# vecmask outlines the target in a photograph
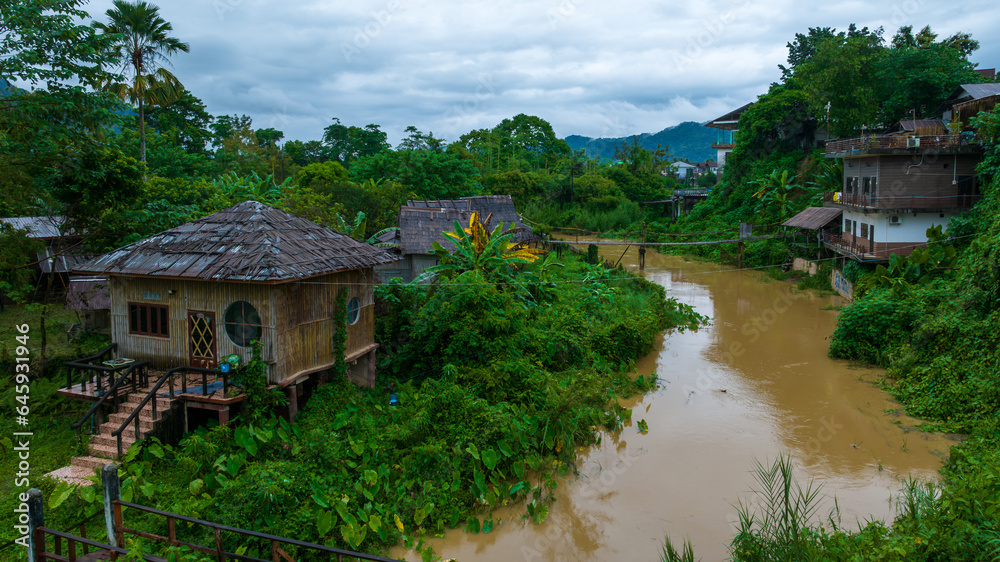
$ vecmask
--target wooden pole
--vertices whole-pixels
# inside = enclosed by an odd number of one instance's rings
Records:
[[[31,488],[28,492],[28,525],[29,529],[28,554],[28,560],[31,562],[35,561],[39,552],[45,553],[44,533],[35,531],[44,525],[43,499],[42,492],[36,488]]]
[[[104,509],[106,525],[106,535],[108,544],[115,547],[122,547],[116,527],[116,522],[121,522],[120,507],[115,504],[120,498],[120,481],[118,475],[118,467],[113,463],[108,463],[103,467],[101,475],[103,484],[104,504]]]

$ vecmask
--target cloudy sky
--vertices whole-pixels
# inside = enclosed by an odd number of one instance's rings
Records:
[[[473,0],[152,0],[174,28],[174,36],[190,44],[190,53],[173,56],[173,71],[213,114],[248,114],[256,127],[275,127],[288,139],[317,140],[334,116],[347,125],[380,124],[395,145],[408,124],[452,142],[471,129],[489,127],[521,112],[550,121],[557,135],[616,136],[657,131],[684,121],[707,121],[756,98],[781,76],[777,65],[786,62],[786,43],[809,27],[883,26],[889,38],[901,24],[920,28],[930,23],[941,38],[963,30],[982,43],[972,60],[981,68],[1000,67],[999,10],[994,0],[971,0],[957,3],[925,0],[809,2],[782,0],[702,0],[698,2],[559,0],[484,2]],[[92,0],[84,9],[101,21],[112,0]]]

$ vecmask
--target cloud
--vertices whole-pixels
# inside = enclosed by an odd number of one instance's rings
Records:
[[[715,0],[681,5],[651,1],[542,0],[483,3],[446,0],[361,0],[351,3],[324,0],[174,0],[159,2],[161,15],[174,26],[174,36],[191,44],[191,53],[172,56],[173,70],[213,114],[249,114],[257,127],[273,126],[285,132],[286,139],[317,140],[334,116],[351,125],[380,124],[395,145],[409,124],[452,140],[474,128],[490,127],[520,112],[549,120],[559,135],[614,136],[656,131],[683,121],[706,121],[754,99],[780,77],[777,65],[785,62],[787,42],[812,27],[883,26],[889,38],[900,25],[931,26],[943,37],[964,30],[983,43],[973,60],[996,67],[1000,52],[991,32],[1000,22],[1000,10],[984,0],[944,5],[926,0],[897,0],[890,5],[846,1],[808,6],[792,1]],[[85,9],[100,19],[111,0],[93,0]]]

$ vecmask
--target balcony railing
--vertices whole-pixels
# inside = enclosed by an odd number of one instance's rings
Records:
[[[888,135],[872,135],[846,139],[831,140],[826,143],[826,152],[827,156],[848,152],[862,152],[886,150],[904,150],[909,149],[922,151],[951,149],[969,146],[979,146],[980,142],[975,136],[963,134],[955,135],[936,135],[914,136]]]
[[[960,209],[971,208],[979,199],[981,195],[966,194],[962,195],[953,194],[941,195],[871,195],[837,192],[824,194],[824,202],[836,203],[864,208],[888,210],[899,209]]]

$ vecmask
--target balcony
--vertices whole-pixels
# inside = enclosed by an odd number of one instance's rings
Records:
[[[845,206],[876,210],[915,211],[931,211],[953,209],[964,209],[971,208],[979,199],[982,195],[974,194],[958,194],[954,193],[934,195],[870,195],[838,192],[832,193],[828,192],[823,194],[823,201],[831,206]]]
[[[917,247],[926,247],[926,242],[888,243],[878,243],[868,240],[835,234],[826,234],[823,240],[825,245],[836,252],[846,255],[858,261],[885,261],[893,254],[907,256]]]
[[[847,139],[829,140],[826,144],[826,157],[831,158],[869,154],[902,154],[932,152],[956,153],[961,152],[981,152],[981,142],[973,135],[964,133],[956,135],[938,135],[916,136],[888,135],[871,135]]]

